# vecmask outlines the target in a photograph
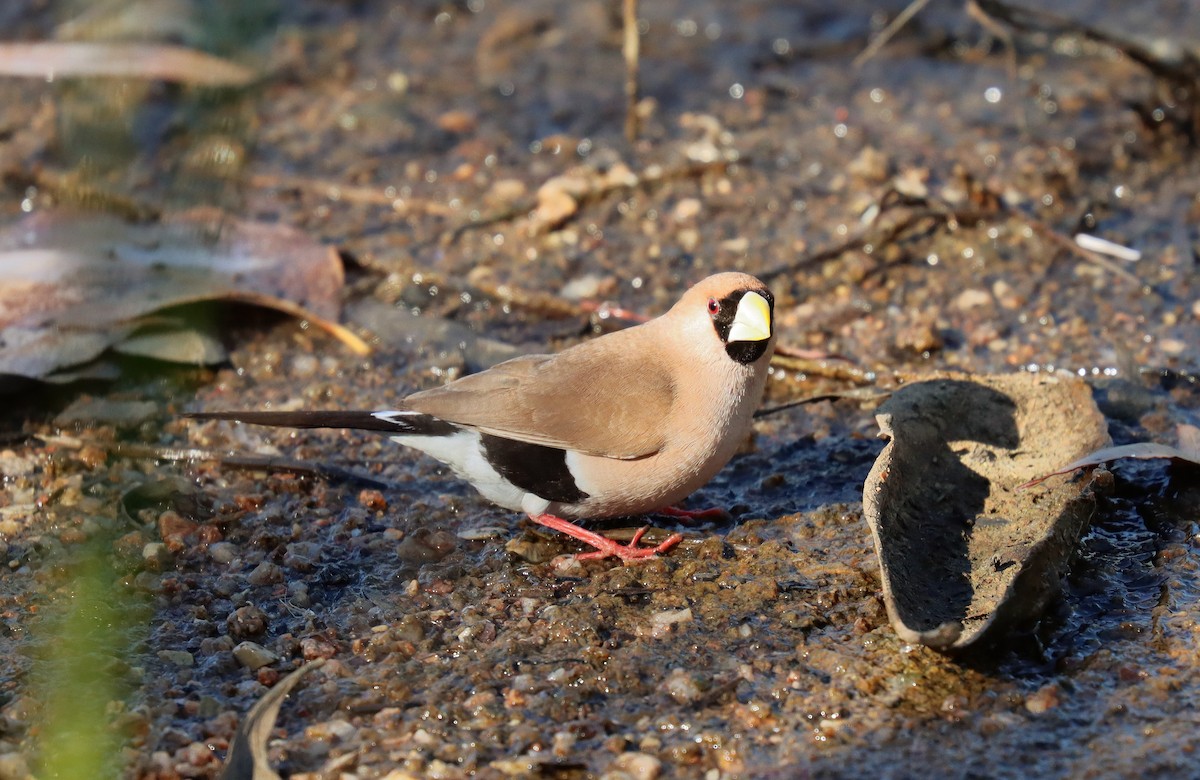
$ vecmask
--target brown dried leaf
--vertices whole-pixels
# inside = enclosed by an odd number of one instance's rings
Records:
[[[1038,484],[1053,476],[1069,473],[1082,468],[1098,466],[1116,460],[1125,458],[1136,459],[1168,459],[1184,461],[1200,466],[1200,428],[1182,423],[1177,429],[1178,447],[1151,442],[1142,442],[1098,449],[1054,471],[1047,473],[1021,485],[1022,489]]]
[[[36,213],[0,232],[0,373],[39,378],[91,359],[133,333],[138,318],[164,308],[202,301],[238,301],[266,307],[308,320],[338,336],[360,355],[370,351],[364,343],[335,322],[344,272],[336,252],[288,226],[235,220],[213,209],[195,209],[152,224],[134,225],[105,214]]]
[[[238,726],[220,775],[221,780],[279,780],[280,776],[270,765],[268,754],[268,742],[274,729],[282,703],[305,675],[323,665],[326,661],[318,659],[298,668],[277,682],[251,709]]]

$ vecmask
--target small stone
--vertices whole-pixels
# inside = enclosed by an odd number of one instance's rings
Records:
[[[578,211],[578,201],[563,189],[543,186],[538,193],[538,204],[534,212],[531,227],[531,233],[538,234],[559,227]]]
[[[688,704],[698,699],[702,692],[694,677],[682,668],[676,668],[671,671],[664,682],[665,691],[679,704]]]
[[[381,491],[374,489],[363,489],[358,496],[358,503],[365,508],[374,511],[382,512],[388,508],[388,504]]]
[[[486,196],[488,200],[499,204],[510,205],[524,197],[527,192],[527,188],[524,182],[518,179],[503,179],[495,181]]]
[[[902,171],[893,178],[892,185],[900,194],[917,199],[925,199],[928,195],[928,182],[930,173],[928,169],[922,168],[910,168]]]
[[[444,131],[456,134],[465,134],[474,131],[478,125],[476,116],[469,111],[461,110],[450,110],[439,116],[437,120],[438,127]]]
[[[612,763],[611,768],[635,780],[654,780],[661,775],[662,768],[662,761],[655,756],[642,752],[629,752],[617,756]]]
[[[883,182],[888,178],[889,161],[888,156],[878,149],[869,146],[863,148],[856,157],[847,164],[846,170],[852,176],[871,182]]]
[[[246,668],[255,671],[264,666],[277,662],[279,658],[276,654],[259,644],[249,641],[243,641],[234,647],[232,652],[236,660]]]
[[[14,752],[0,755],[0,778],[7,780],[32,780],[33,776],[29,769],[27,761],[21,754]]]
[[[210,545],[208,549],[209,555],[213,561],[219,564],[227,564],[233,561],[237,555],[237,548],[234,544],[227,542],[217,542]]]
[[[311,599],[308,590],[307,584],[301,581],[297,581],[288,584],[288,600],[294,607],[307,608],[311,605]]]
[[[696,198],[684,198],[679,201],[672,210],[672,218],[678,222],[686,222],[695,219],[700,213],[702,209],[702,204],[700,200]]]
[[[675,625],[691,622],[694,615],[689,607],[677,610],[667,610],[655,613],[647,621],[647,633],[653,638],[660,638],[669,634]]]
[[[966,311],[977,307],[991,305],[993,298],[986,290],[971,288],[965,290],[955,297],[952,304],[955,308],[961,311]]]
[[[262,634],[266,629],[267,617],[257,606],[247,605],[238,608],[227,618],[226,623],[229,634],[237,639]]]
[[[59,535],[58,540],[64,544],[77,544],[86,541],[87,535],[81,528],[76,527],[64,529]]]
[[[159,659],[182,668],[191,668],[194,664],[194,657],[192,653],[186,651],[170,650],[164,650],[158,652]]]
[[[314,570],[321,557],[321,546],[313,542],[301,542],[288,543],[282,562],[283,566],[296,571],[307,572]]]
[[[1025,709],[1035,715],[1044,713],[1060,705],[1059,687],[1052,683],[1044,686],[1025,698]]]
[[[147,542],[143,534],[139,531],[132,531],[116,539],[113,543],[114,552],[119,558],[130,559],[143,555],[145,546]]]
[[[282,582],[284,578],[282,568],[278,565],[269,561],[264,561],[250,572],[247,579],[253,585],[264,585]]]
[[[183,517],[173,510],[166,510],[158,516],[158,528],[160,537],[170,552],[179,553],[186,545],[187,537],[195,532],[197,528],[197,524]]]
[[[158,593],[161,589],[161,581],[160,576],[148,571],[143,571],[135,575],[133,582],[135,588],[141,592],[150,593]]]
[[[736,237],[738,238],[729,239],[721,242],[719,246],[721,250],[734,254],[745,254],[749,248],[749,240],[744,237]]]
[[[36,468],[35,458],[18,456],[12,449],[0,450],[0,472],[11,479],[20,476],[26,476],[34,472]]]
[[[895,338],[895,345],[898,349],[921,355],[926,355],[940,350],[944,345],[944,340],[935,323],[927,320],[920,320],[909,323],[899,329]]]
[[[301,653],[305,660],[327,659],[334,657],[337,653],[337,649],[333,644],[318,637],[307,637],[300,640],[300,645]]]
[[[295,356],[292,360],[292,374],[298,378],[309,378],[315,375],[319,369],[320,363],[316,356],[309,354],[302,354]]]
[[[159,542],[148,542],[143,546],[142,553],[143,561],[149,565],[155,567],[160,566],[169,561],[171,556],[166,544]]]

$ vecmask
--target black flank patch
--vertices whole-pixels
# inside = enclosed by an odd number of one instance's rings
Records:
[[[519,488],[546,500],[563,503],[576,503],[587,498],[588,494],[579,489],[566,464],[566,451],[559,448],[522,442],[488,434],[481,434],[481,442],[486,460],[503,477]]]

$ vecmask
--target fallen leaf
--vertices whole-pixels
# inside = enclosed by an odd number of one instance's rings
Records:
[[[1200,466],[1200,428],[1182,423],[1177,429],[1178,447],[1151,442],[1142,442],[1098,449],[1054,471],[1045,474],[1020,485],[1022,489],[1036,485],[1054,476],[1069,473],[1082,468],[1098,466],[1113,461],[1126,458],[1135,459],[1168,459],[1188,462],[1194,465]]]
[[[280,775],[270,767],[267,744],[273,732],[280,708],[284,700],[306,674],[318,668],[326,662],[322,658],[303,665],[278,681],[251,709],[239,725],[236,731],[220,775],[221,780],[280,780]]]
[[[310,322],[332,333],[360,355],[370,351],[362,340],[335,322],[344,272],[336,252],[292,227],[234,219],[214,209],[198,208],[148,224],[132,224],[107,214],[36,213],[0,231],[0,374],[49,379],[55,371],[83,363],[135,335],[144,316],[165,308],[204,301],[241,302],[274,309]]]

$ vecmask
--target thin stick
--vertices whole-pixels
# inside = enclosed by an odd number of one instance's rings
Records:
[[[638,104],[639,100],[639,38],[637,14],[637,0],[623,0],[623,29],[624,33],[623,54],[626,66],[625,94],[627,111],[625,121],[625,134],[627,141],[631,144],[635,143],[639,134]]]
[[[852,62],[853,67],[858,68],[875,56],[881,48],[889,42],[894,35],[928,4],[929,0],[914,0],[885,28],[870,43]]]

